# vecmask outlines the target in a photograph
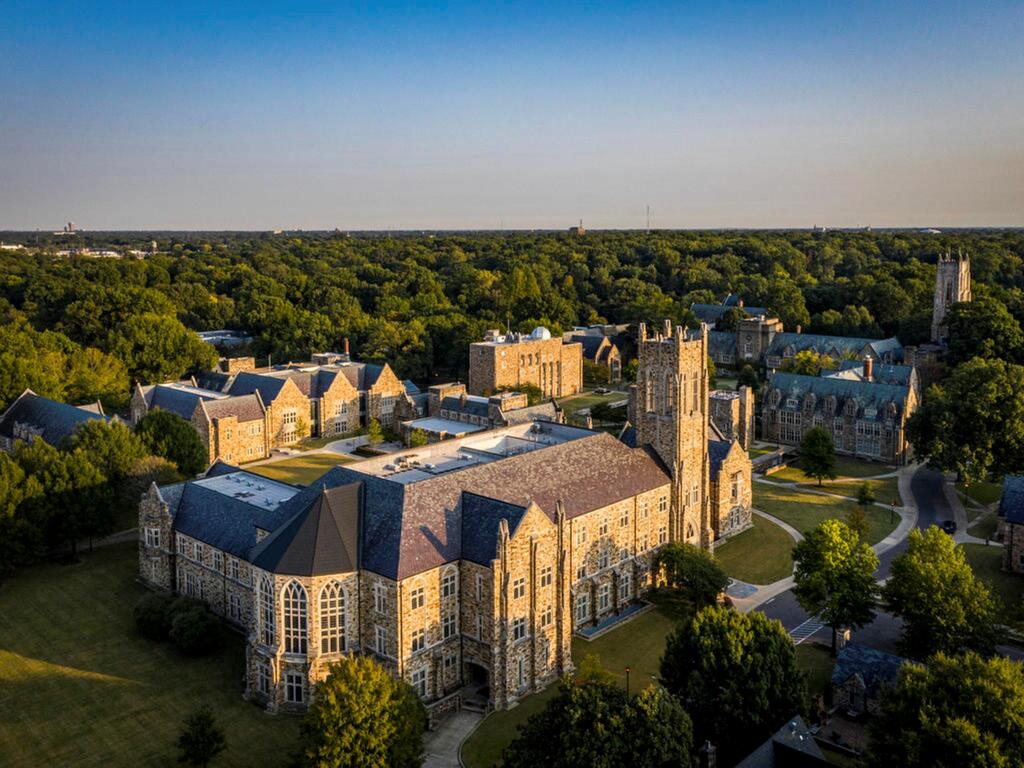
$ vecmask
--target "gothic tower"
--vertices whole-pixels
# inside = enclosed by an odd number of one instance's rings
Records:
[[[937,264],[936,282],[934,298],[931,340],[936,343],[944,343],[947,339],[947,330],[942,325],[951,306],[956,303],[971,301],[970,259],[959,252],[955,258],[950,254],[939,257]]]
[[[636,429],[636,446],[650,446],[670,469],[672,479],[670,540],[683,541],[709,548],[713,540],[709,506],[708,411],[707,326],[703,324],[699,331],[689,333],[681,326],[672,327],[667,319],[662,333],[648,337],[645,324],[639,326],[637,379],[631,390],[629,419]]]

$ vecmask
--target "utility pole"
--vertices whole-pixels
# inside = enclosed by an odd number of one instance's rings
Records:
[[[646,209],[646,234],[650,234],[651,230],[650,221],[650,206],[651,205],[647,204]]]

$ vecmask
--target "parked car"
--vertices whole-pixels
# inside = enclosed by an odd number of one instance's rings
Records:
[[[957,530],[957,526],[954,520],[945,520],[941,523],[941,527],[943,531],[950,535],[955,534]]]

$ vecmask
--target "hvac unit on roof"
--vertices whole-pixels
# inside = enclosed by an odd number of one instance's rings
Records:
[[[424,465],[425,469],[430,470],[434,470],[436,467],[436,465],[432,463],[428,463]]]
[[[397,469],[397,467],[393,464],[386,464],[383,468],[387,471],[393,471]]]

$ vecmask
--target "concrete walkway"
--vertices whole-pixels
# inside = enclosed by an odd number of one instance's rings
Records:
[[[483,718],[482,714],[461,710],[445,718],[436,729],[427,733],[424,739],[425,755],[424,768],[459,768],[461,764],[459,754],[462,743],[476,727]]]

